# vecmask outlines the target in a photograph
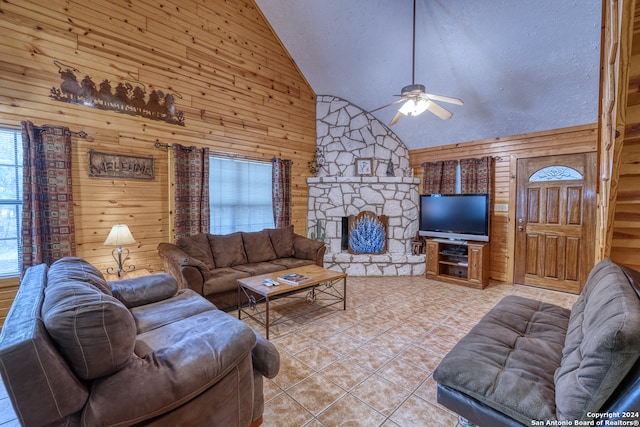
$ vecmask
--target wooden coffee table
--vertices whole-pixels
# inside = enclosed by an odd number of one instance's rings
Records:
[[[265,327],[266,336],[269,340],[269,328],[285,317],[274,320],[270,320],[270,301],[277,298],[289,297],[307,290],[307,295],[305,299],[310,305],[318,300],[324,302],[322,305],[318,304],[318,308],[331,306],[339,303],[343,303],[343,310],[346,310],[346,291],[347,277],[346,273],[329,270],[316,265],[311,265],[245,278],[238,280],[238,318],[241,319],[242,312]],[[302,284],[294,285],[288,284],[277,280],[278,276],[294,273],[310,277],[312,279]],[[278,281],[279,286],[266,286],[262,283],[267,279]],[[242,294],[247,297],[248,303],[241,306]],[[335,286],[342,280],[342,292]],[[265,302],[264,313],[260,308],[258,304]]]

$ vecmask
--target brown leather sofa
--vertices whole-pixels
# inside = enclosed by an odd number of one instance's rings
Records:
[[[28,268],[4,325],[0,337],[0,372],[20,424],[27,426],[118,426],[141,425],[166,426],[256,426],[261,423],[264,405],[262,376],[274,377],[279,369],[279,355],[275,347],[243,323],[213,306],[210,302],[188,289],[179,291],[176,281],[166,273],[108,283],[97,269],[80,258],[63,258],[48,268],[44,264]]]
[[[292,225],[281,228],[264,230],[257,232],[238,232],[226,235],[215,235],[204,233],[180,239],[175,243],[159,243],[158,252],[163,262],[165,271],[169,272],[178,282],[181,288],[190,288],[211,301],[220,309],[227,310],[238,307],[238,279],[314,264],[324,266],[325,244],[294,233]]]
[[[605,259],[593,268],[581,293],[571,310],[546,302],[510,295],[501,300],[443,359],[432,375],[437,384],[437,401],[461,416],[461,425],[502,426],[569,425],[637,425],[640,421],[640,294],[640,274]]]

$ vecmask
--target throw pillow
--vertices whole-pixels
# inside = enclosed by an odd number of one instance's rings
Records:
[[[200,233],[195,235],[181,238],[175,244],[191,257],[201,262],[210,270],[215,269],[216,266],[211,249],[207,233]]]
[[[250,263],[255,263],[268,261],[276,259],[277,257],[276,253],[273,247],[267,229],[259,232],[246,232],[242,233],[245,251],[247,258]]]
[[[133,354],[136,338],[135,322],[129,310],[119,301],[88,282],[65,279],[61,273],[53,280],[49,279],[45,292],[45,299],[41,310],[46,330],[55,342],[71,368],[80,379],[89,380],[112,374],[122,368],[129,360]]]
[[[107,295],[112,295],[111,289],[100,270],[82,258],[76,257],[65,257],[53,263],[48,272],[48,281],[53,282],[60,280],[66,280],[84,282],[94,286]]]
[[[241,232],[237,232],[226,235],[209,235],[209,240],[215,263],[218,268],[227,267],[231,267],[235,265],[245,264],[248,262],[245,251]]]
[[[294,256],[294,245],[293,243],[294,237],[293,225],[274,229],[267,229],[273,247],[278,258],[285,258]]]
[[[129,279],[125,279],[113,282],[111,284],[113,296],[123,303],[127,308],[131,308],[154,303],[160,301],[173,297],[178,292],[178,284],[174,278],[168,273],[160,273],[147,276]]]

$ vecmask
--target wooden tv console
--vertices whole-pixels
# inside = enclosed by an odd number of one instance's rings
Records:
[[[428,239],[426,243],[426,277],[480,289],[484,289],[488,285],[489,273],[489,243],[454,241],[442,239]]]

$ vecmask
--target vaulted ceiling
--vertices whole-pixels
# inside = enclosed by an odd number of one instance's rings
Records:
[[[597,122],[598,109],[600,53],[601,2],[594,0],[417,0],[415,82],[426,85],[427,92],[463,99],[464,106],[440,104],[455,114],[450,120],[444,121],[427,112],[417,117],[403,117],[391,129],[412,149],[554,129]],[[255,0],[317,95],[338,96],[368,111],[396,100],[401,88],[412,83],[412,36],[413,0]],[[389,123],[399,106],[392,106],[373,113],[382,122]]]

